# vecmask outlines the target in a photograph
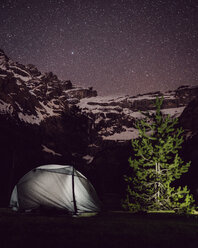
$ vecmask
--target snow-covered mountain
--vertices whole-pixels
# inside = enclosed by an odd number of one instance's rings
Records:
[[[0,112],[9,114],[22,121],[32,124],[37,124],[49,117],[56,116],[60,116],[71,104],[78,103],[79,99],[86,97],[95,96],[98,94],[91,89],[85,89],[78,87],[74,87],[70,81],[61,81],[52,72],[43,74],[33,65],[29,65],[25,66],[9,59],[1,49],[0,51],[0,77],[1,81],[0,102]]]
[[[153,92],[146,94],[136,96],[102,97],[97,96],[97,92],[91,88],[87,89],[73,86],[70,80],[64,81],[59,80],[52,72],[43,74],[33,65],[29,65],[25,66],[9,59],[1,49],[0,52],[0,111],[1,114],[7,114],[19,121],[31,124],[36,124],[38,125],[49,117],[60,117],[63,113],[68,112],[74,106],[79,107],[91,120],[94,129],[103,140],[129,140],[138,136],[137,130],[133,127],[136,120],[142,117],[141,111],[150,110],[154,109],[154,102],[157,96],[159,97],[163,95],[164,99],[163,110],[164,113],[179,117],[188,103],[198,96],[198,87],[183,86],[174,91],[164,92]]]
[[[5,186],[11,190],[11,187],[18,178],[30,169],[39,165],[50,163],[75,164],[76,167],[89,175],[101,192],[106,192],[107,184],[110,191],[120,190],[119,186],[111,188],[114,180],[120,180],[128,163],[128,158],[130,154],[130,139],[138,137],[138,133],[134,126],[137,119],[142,118],[140,111],[153,111],[156,96],[164,96],[163,113],[179,117],[182,113],[181,123],[185,123],[186,117],[191,112],[193,107],[189,111],[186,107],[191,102],[196,100],[198,96],[198,87],[182,86],[174,91],[164,92],[154,92],[136,96],[104,97],[97,96],[97,92],[91,87],[87,89],[75,86],[68,80],[66,81],[59,80],[57,76],[52,73],[42,73],[33,65],[29,65],[25,66],[9,59],[4,52],[0,49],[0,133],[1,143],[0,147],[1,151],[0,161],[1,167],[7,176],[0,178],[0,186],[4,186],[2,193],[4,196],[3,203],[8,199],[8,191]],[[186,129],[186,137],[191,138],[197,132],[188,126]]]
[[[154,104],[156,97],[164,96],[163,110],[161,111],[165,114],[168,114],[175,117],[179,117],[185,108],[187,104],[197,96],[198,92],[198,87],[193,87],[183,86],[176,90],[163,93],[161,92],[157,92],[135,96],[109,97],[98,97],[85,98],[81,99],[77,105],[94,120],[94,127],[97,131],[100,137],[105,140],[118,140],[122,141],[127,140],[138,137],[138,133],[134,126],[135,120],[143,117],[140,111],[153,111],[155,108]]]

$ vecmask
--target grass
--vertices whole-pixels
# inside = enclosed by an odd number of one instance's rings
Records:
[[[144,215],[135,215],[130,213],[120,212],[111,212],[83,218],[74,218],[61,214],[50,215],[25,213],[15,213],[7,209],[0,209],[0,247],[28,247],[41,247],[45,248],[56,247],[98,247],[129,247],[134,248],[139,247],[151,248],[158,247],[168,247],[172,248],[179,247],[198,247],[198,220],[196,216],[178,216],[169,213],[165,214],[156,214],[152,213]]]

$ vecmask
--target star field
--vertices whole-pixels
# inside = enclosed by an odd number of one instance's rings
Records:
[[[0,0],[0,46],[10,58],[24,64],[34,64],[43,72],[53,71],[60,79],[71,80],[74,85],[86,87],[92,86],[97,90],[99,95],[135,94],[161,90],[170,90],[182,85],[198,85],[198,2],[194,0],[180,0],[176,1],[168,0],[144,0],[140,1],[136,0],[63,0],[30,1],[26,0]]]

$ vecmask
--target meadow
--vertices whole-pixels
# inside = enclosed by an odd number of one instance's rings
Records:
[[[153,213],[147,214],[133,214],[125,212],[105,212],[95,216],[83,217],[72,217],[61,213],[15,213],[8,209],[0,209],[0,248],[9,247],[44,247],[94,247],[134,247],[132,248],[141,247],[151,248],[158,247],[168,247],[172,248],[179,247],[198,247],[198,220],[197,216],[179,216],[172,214],[157,214]]]

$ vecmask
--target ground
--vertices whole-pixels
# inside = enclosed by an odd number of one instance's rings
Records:
[[[92,247],[126,247],[137,248],[144,247],[148,248],[161,247],[171,248],[178,247],[198,247],[198,218],[195,216],[178,216],[171,214],[149,214],[135,215],[130,213],[120,212],[109,212],[100,214],[96,216],[86,217],[73,217],[62,214],[46,213],[48,214],[28,213],[15,213],[7,209],[0,209],[0,248],[15,247],[48,247]]]

